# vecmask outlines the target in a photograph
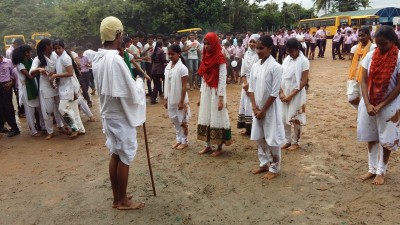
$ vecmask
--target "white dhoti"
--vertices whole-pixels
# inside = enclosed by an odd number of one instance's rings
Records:
[[[118,155],[120,160],[126,165],[130,165],[134,158],[136,154],[138,146],[137,141],[136,134],[136,127],[132,127],[129,122],[125,118],[111,119],[107,119],[103,118],[103,131],[106,136],[106,145],[109,150],[110,154]]]
[[[237,128],[247,128],[245,129],[249,132],[251,131],[252,121],[252,107],[250,98],[247,95],[245,90],[243,88],[241,92],[241,97],[239,109],[239,116],[238,121]]]
[[[174,126],[176,130],[176,142],[179,143],[184,144],[188,144],[188,124],[190,117],[190,108],[188,104],[186,104],[185,108],[181,110],[179,110],[178,105],[168,105],[168,111],[169,117]]]
[[[279,146],[269,146],[264,138],[257,140],[258,152],[258,156],[260,163],[260,167],[267,167],[269,168],[269,172],[274,173],[278,173],[280,172],[281,158],[281,147]]]
[[[64,120],[68,125],[74,132],[85,133],[85,129],[82,123],[79,112],[78,105],[78,101],[76,100],[60,100],[59,110]]]

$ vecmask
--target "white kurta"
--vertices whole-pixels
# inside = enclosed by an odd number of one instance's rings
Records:
[[[164,98],[168,100],[168,111],[169,117],[174,125],[176,130],[176,139],[177,143],[187,144],[188,129],[187,125],[190,118],[190,108],[188,102],[188,94],[186,93],[184,100],[185,108],[179,111],[179,103],[181,98],[182,86],[182,77],[188,76],[189,72],[187,67],[179,59],[172,69],[172,62],[170,62],[165,69],[165,79]]]
[[[200,90],[201,91],[199,112],[197,133],[198,135],[198,139],[205,141],[211,144],[222,144],[231,145],[231,131],[228,110],[227,111],[226,88],[226,79],[227,75],[226,64],[221,64],[219,67],[219,75],[218,88],[211,88],[202,78],[202,82]],[[223,103],[224,105],[221,111],[218,110],[219,96],[223,96]]]
[[[52,87],[50,83],[49,77],[45,74],[40,74],[39,87],[39,93],[41,110],[45,124],[47,133],[52,135],[53,131],[53,119],[51,115],[54,114],[55,119],[58,127],[63,127],[62,119],[58,109],[59,101],[58,94],[58,90]],[[49,58],[45,56],[46,63],[47,65],[43,68],[49,72],[55,72],[55,66],[57,58],[57,54],[53,51]],[[30,74],[34,70],[38,69],[40,66],[40,61],[38,57],[35,57],[32,63]]]
[[[358,110],[357,128],[357,132],[358,140],[367,142],[378,141],[381,145],[389,150],[396,150],[399,148],[400,132],[399,127],[400,113],[400,96],[397,96],[393,101],[383,108],[374,116],[370,116],[368,115],[364,101],[364,99],[361,99]],[[400,72],[400,53],[399,55],[397,65],[391,77],[389,85],[388,92],[385,98],[394,90],[397,84],[397,80]],[[369,74],[369,70],[372,60],[372,56],[374,51],[367,54],[361,63],[362,67],[368,70],[368,76]]]
[[[30,130],[31,134],[34,135],[37,133],[37,129],[35,127],[35,108],[39,107],[39,99],[38,95],[35,99],[29,100],[28,99],[26,84],[26,77],[22,72],[22,70],[26,70],[25,66],[21,63],[20,62],[17,66],[18,81],[19,95],[19,103],[24,105],[25,109],[26,120],[27,120]],[[32,78],[35,83],[37,88],[38,84],[36,78]],[[40,121],[36,121],[37,124]]]
[[[284,60],[282,65],[283,69],[282,79],[281,84],[281,88],[285,96],[290,95],[295,89],[299,90],[302,76],[302,72],[309,70],[310,65],[308,60],[300,50],[298,58],[294,59],[288,55]],[[283,119],[284,123],[289,125],[293,124],[304,125],[306,124],[305,103],[306,105],[306,91],[303,87],[298,94],[294,96],[289,103],[282,103],[283,109]]]
[[[282,66],[276,62],[274,58],[271,55],[262,65],[260,60],[254,64],[251,71],[249,86],[249,92],[253,92],[254,94],[256,105],[260,109],[262,109],[270,96],[276,97],[276,98],[272,105],[268,109],[264,118],[260,120],[254,117],[252,126],[251,139],[257,141],[264,138],[268,146],[281,146],[284,142],[284,136],[285,136],[282,118],[282,108],[279,96],[280,87],[282,72]]]
[[[85,129],[82,122],[80,117],[77,99],[80,89],[80,85],[74,72],[72,77],[61,77],[59,83],[58,88],[60,100],[59,111],[64,120],[73,131],[76,132],[85,133]],[[70,57],[65,50],[60,57],[59,55],[56,61],[56,73],[58,74],[65,73],[68,66],[73,66],[71,57]]]
[[[146,100],[143,80],[138,77],[136,81],[132,79],[129,69],[122,58],[118,54],[118,50],[109,50],[99,49],[93,61],[92,67],[95,80],[100,97],[101,109],[101,116],[103,120],[103,128],[107,139],[106,144],[110,151],[110,154],[115,154],[119,156],[121,161],[126,165],[130,165],[134,158],[137,150],[136,127],[141,125],[145,122],[146,114]]]

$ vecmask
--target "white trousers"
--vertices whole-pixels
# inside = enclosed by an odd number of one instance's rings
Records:
[[[186,110],[179,110],[177,105],[170,105],[169,103],[168,108],[168,113],[171,120],[175,128],[176,132],[176,142],[179,143],[184,144],[188,144],[188,137],[187,139],[188,133],[188,127],[187,129],[189,116],[188,113],[188,109],[190,112],[190,109],[188,105]],[[186,127],[183,126],[185,125]]]
[[[383,149],[377,141],[376,143],[372,145],[368,152],[368,165],[369,169],[368,172],[372,174],[382,175],[387,173],[386,172],[388,165],[384,163],[383,158]]]
[[[269,167],[269,172],[275,173],[279,173],[280,172],[281,158],[281,147],[275,147],[269,146],[264,138],[263,138],[256,141],[258,148],[258,156],[260,163],[260,167]]]
[[[81,96],[78,99],[78,104],[80,108],[84,113],[85,114],[90,118],[93,117],[93,114],[90,109],[88,105],[87,104],[86,100]]]
[[[60,100],[59,110],[64,120],[68,125],[74,132],[76,131],[80,133],[85,133],[85,129],[82,123],[78,107],[78,101],[76,100]]]
[[[35,116],[35,109],[37,108],[40,115],[40,106],[38,107],[32,107],[28,105],[27,100],[25,97],[22,97],[22,103],[24,106],[25,111],[25,115],[30,131],[31,135],[35,135],[38,132],[35,126],[35,121],[40,124],[43,125],[43,121],[36,121]],[[41,114],[40,117],[42,117]]]
[[[293,136],[291,131],[292,129],[292,125],[285,124],[284,127],[285,131],[285,135],[286,143],[293,144],[299,144],[299,141],[301,136],[302,126],[297,124],[293,125],[294,129]]]
[[[58,109],[59,104],[59,100],[58,96],[48,98],[44,98],[41,94],[40,102],[41,106],[41,110],[43,117],[46,130],[48,134],[52,134],[54,132],[53,127],[53,118],[52,114],[53,114],[58,127],[62,127],[64,126],[61,115]]]

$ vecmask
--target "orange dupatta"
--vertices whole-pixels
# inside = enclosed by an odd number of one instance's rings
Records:
[[[382,55],[379,49],[380,48],[376,48],[372,56],[372,60],[369,73],[368,81],[369,99],[371,104],[375,106],[379,105],[383,101],[387,94],[391,77],[397,65],[398,56],[399,50],[395,44],[393,44],[390,50],[383,54]]]
[[[359,83],[360,83],[362,78],[361,65],[358,63],[362,60],[363,60],[366,55],[369,51],[370,49],[371,43],[369,40],[368,43],[363,49],[361,43],[358,44],[352,60],[352,63],[349,71],[349,75],[348,80],[354,80],[355,77],[357,81]]]

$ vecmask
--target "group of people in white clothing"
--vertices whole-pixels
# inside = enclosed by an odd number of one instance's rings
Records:
[[[35,137],[41,136],[40,130],[37,129],[38,126],[44,128],[47,134],[46,139],[48,140],[54,137],[55,133],[53,127],[53,121],[57,124],[59,132],[68,134],[70,138],[76,138],[77,136],[86,132],[81,120],[78,104],[80,105],[82,110],[93,120],[93,116],[86,102],[81,95],[81,88],[76,75],[80,73],[78,67],[74,60],[66,50],[63,40],[58,39],[54,41],[47,39],[43,39],[38,44],[37,49],[37,56],[32,60],[32,47],[28,45],[22,45],[14,49],[12,56],[12,60],[18,77],[19,101],[25,108],[25,115],[31,135]]]

